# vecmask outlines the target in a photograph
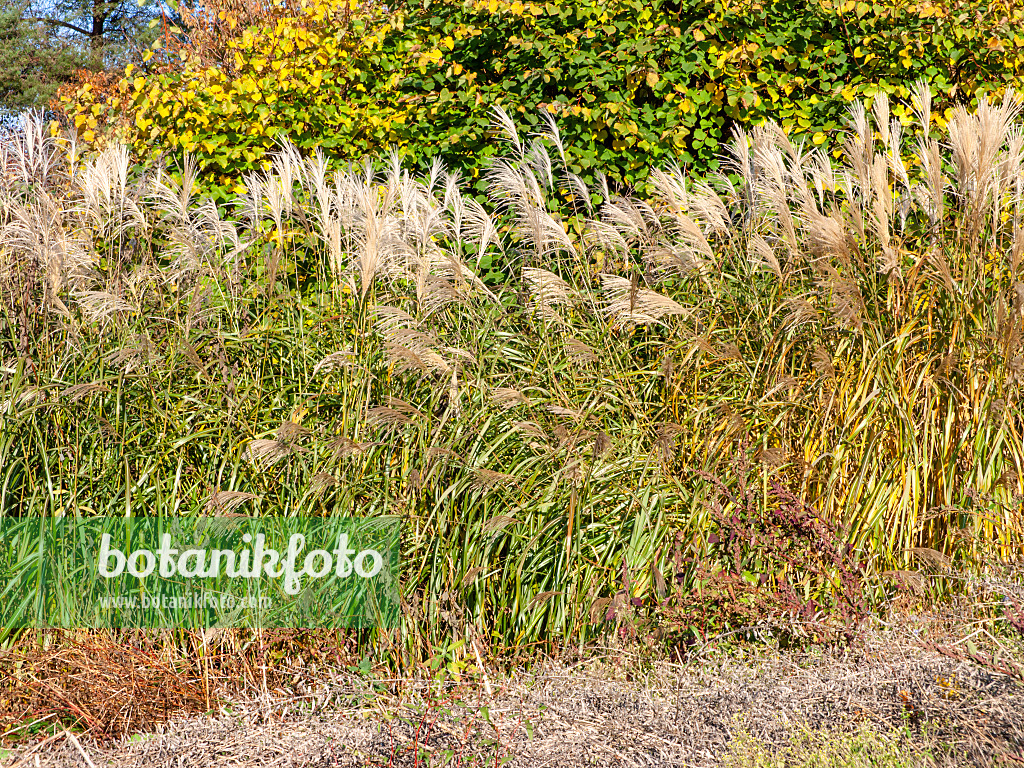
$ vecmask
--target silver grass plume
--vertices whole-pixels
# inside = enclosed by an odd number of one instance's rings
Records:
[[[551,320],[561,321],[556,308],[571,304],[574,293],[570,285],[559,276],[547,270],[530,267],[524,267],[522,273],[522,277],[529,290],[531,307],[541,316]]]
[[[652,290],[639,288],[634,281],[614,275],[601,274],[602,290],[606,298],[604,312],[618,324],[643,325],[660,322],[663,317],[688,314],[687,310],[673,300]]]

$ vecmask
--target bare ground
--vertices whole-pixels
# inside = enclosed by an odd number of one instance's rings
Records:
[[[913,765],[1014,765],[1024,763],[1024,686],[1010,676],[924,648],[911,631],[875,629],[858,648],[815,652],[762,651],[753,657],[714,651],[686,664],[642,663],[615,649],[576,665],[547,663],[529,671],[459,682],[375,680],[348,673],[319,673],[315,678],[299,675],[291,695],[251,697],[222,708],[220,715],[175,719],[151,733],[107,744],[62,732],[7,754],[5,768],[41,766],[165,766],[172,768],[223,766],[414,766],[436,765],[581,766],[720,766],[742,733],[767,750],[792,744],[794,733],[847,734],[868,728],[895,744]]]

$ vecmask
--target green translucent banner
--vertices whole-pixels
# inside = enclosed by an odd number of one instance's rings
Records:
[[[400,524],[399,518],[194,516],[154,517],[0,517],[0,631],[20,628],[209,627],[365,628],[398,626],[400,604],[398,580]]]

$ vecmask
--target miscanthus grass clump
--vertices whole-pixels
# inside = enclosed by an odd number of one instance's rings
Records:
[[[406,626],[382,640],[405,656],[418,656],[453,635],[494,651],[541,641],[583,642],[631,609],[654,607],[680,585],[697,592],[714,573],[733,572],[757,590],[783,589],[824,610],[853,562],[875,599],[929,563],[973,565],[1020,556],[1023,453],[1020,396],[1024,365],[1024,138],[1018,97],[955,109],[947,122],[932,117],[928,89],[918,88],[913,105],[919,125],[911,142],[883,96],[852,110],[845,150],[838,163],[769,125],[736,134],[720,174],[694,179],[678,167],[652,169],[644,195],[589,189],[573,172],[555,122],[527,138],[496,108],[505,153],[487,172],[491,199],[481,204],[438,162],[426,178],[410,177],[397,156],[335,170],[320,152],[306,157],[284,144],[267,171],[245,179],[246,193],[227,211],[195,196],[199,171],[187,157],[173,173],[156,160],[136,164],[123,146],[82,158],[71,141],[50,139],[36,119],[2,148],[0,194],[0,511],[11,514],[396,514],[404,517],[403,574]],[[776,555],[770,535],[744,542],[724,529],[765,530],[782,497],[839,538],[834,567]]]

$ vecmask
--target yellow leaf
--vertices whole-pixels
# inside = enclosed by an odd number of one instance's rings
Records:
[[[813,135],[812,140],[815,145],[821,145],[826,140],[826,136],[823,132],[819,131]]]
[[[652,88],[656,86],[660,79],[659,75],[655,72],[648,72],[646,78],[647,85]]]

